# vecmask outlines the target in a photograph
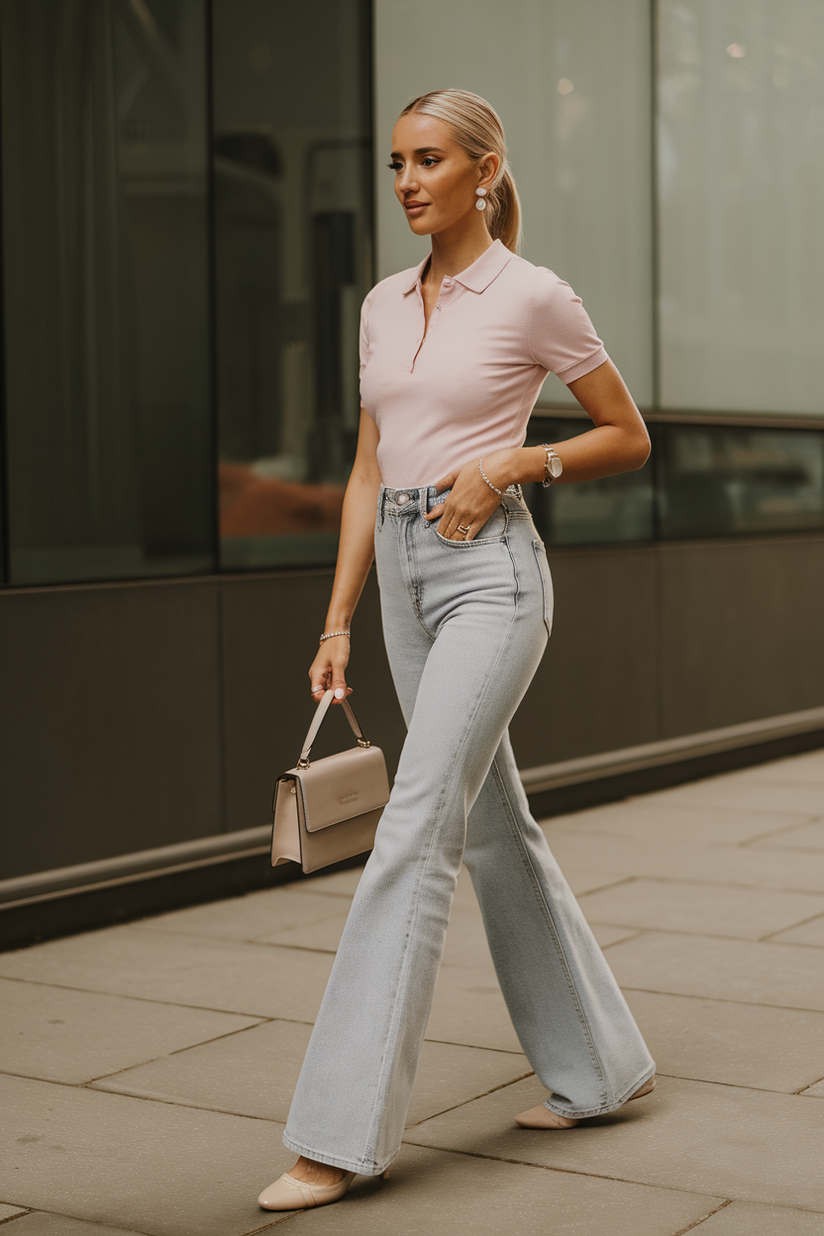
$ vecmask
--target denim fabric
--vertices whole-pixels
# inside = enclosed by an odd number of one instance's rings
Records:
[[[546,1106],[565,1116],[601,1115],[622,1105],[655,1071],[639,1030],[528,805],[506,729],[543,655],[552,618],[552,587],[544,546],[520,497],[509,494],[472,542],[448,542],[422,515],[438,500],[433,487],[418,490],[381,490],[375,536],[384,631],[393,677],[408,729],[395,783],[351,909],[297,1086],[284,1136],[286,1146],[313,1159],[367,1175],[381,1174],[398,1152],[441,959],[456,880],[463,860],[471,873],[499,980],[518,1036],[534,1071],[552,1095]]]

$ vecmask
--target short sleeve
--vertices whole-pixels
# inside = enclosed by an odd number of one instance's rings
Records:
[[[364,300],[361,307],[359,341],[359,377],[362,381],[365,368],[369,357],[370,349],[368,329],[368,317],[372,296],[371,291]]]
[[[529,350],[533,359],[544,368],[555,374],[566,384],[590,372],[605,362],[608,356],[580,299],[569,285],[548,269],[540,267],[536,269],[532,289],[529,324]]]

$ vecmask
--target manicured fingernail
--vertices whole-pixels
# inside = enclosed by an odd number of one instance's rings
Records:
[[[337,688],[335,691],[335,698],[340,699],[344,698],[345,692],[343,688]]]

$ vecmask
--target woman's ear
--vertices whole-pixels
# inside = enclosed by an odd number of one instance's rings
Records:
[[[489,188],[490,184],[494,181],[500,166],[500,159],[498,155],[493,152],[489,152],[479,160],[477,165],[480,176],[478,187]]]

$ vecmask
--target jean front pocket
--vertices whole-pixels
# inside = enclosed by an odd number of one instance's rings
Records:
[[[468,540],[453,540],[442,536],[435,525],[436,535],[440,543],[451,548],[467,550],[485,545],[499,544],[505,540],[509,519],[509,514],[505,506],[500,505],[478,531],[478,535]]]
[[[541,579],[543,598],[543,616],[548,635],[551,635],[554,609],[554,593],[552,580],[544,543],[539,539],[535,539],[532,544],[535,558]]]

